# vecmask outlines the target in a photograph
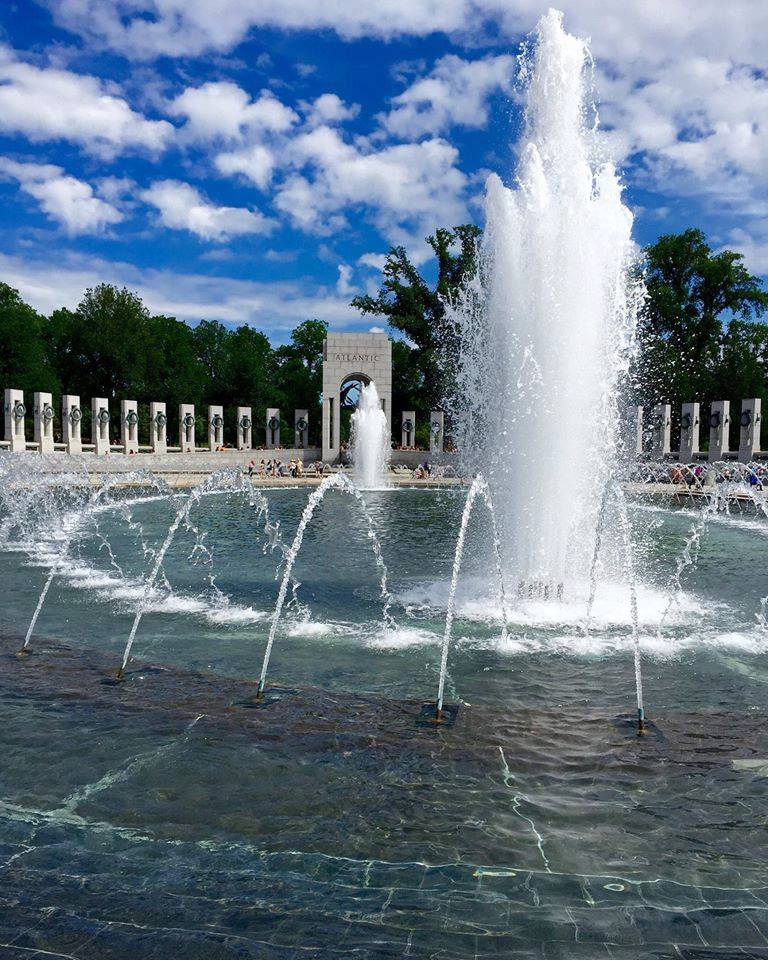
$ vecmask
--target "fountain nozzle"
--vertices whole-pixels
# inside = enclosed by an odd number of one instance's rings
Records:
[[[645,721],[644,712],[643,708],[638,708],[638,736],[642,736],[645,732]]]
[[[30,655],[29,649],[25,645],[16,652],[16,657],[20,659],[24,658]]]
[[[126,678],[123,666],[121,665],[118,669],[115,676],[115,682],[124,682]]]

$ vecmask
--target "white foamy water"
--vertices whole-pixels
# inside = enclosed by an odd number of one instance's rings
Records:
[[[534,54],[527,70],[526,123],[517,169],[509,188],[495,174],[488,179],[480,277],[450,313],[461,331],[458,386],[452,406],[459,425],[459,445],[489,480],[497,511],[506,572],[511,580],[554,584],[587,577],[601,493],[617,459],[618,388],[635,328],[636,291],[629,278],[634,256],[631,213],[622,201],[620,183],[613,166],[598,155],[588,88],[589,58],[586,43],[564,32],[560,14],[552,10],[539,21]]]
[[[364,490],[382,489],[388,487],[387,474],[391,449],[386,415],[382,409],[375,383],[372,382],[362,387],[358,406],[352,417],[351,430],[351,455],[354,471],[354,480],[357,487]]]

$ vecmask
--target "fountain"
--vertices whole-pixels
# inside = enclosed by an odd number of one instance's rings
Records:
[[[633,266],[632,215],[622,201],[620,184],[613,166],[601,159],[588,99],[588,51],[585,42],[564,32],[561,14],[552,10],[539,22],[533,59],[523,67],[526,80],[526,122],[514,187],[506,187],[496,174],[488,178],[485,204],[487,224],[479,257],[479,275],[449,307],[447,319],[460,338],[458,356],[447,359],[457,389],[447,403],[469,467],[485,472],[497,510],[505,571],[527,589],[554,594],[560,583],[587,582],[603,488],[615,471],[618,458],[618,399],[622,375],[627,369],[639,292],[629,276]]]
[[[388,486],[386,476],[390,455],[389,433],[386,415],[382,409],[375,383],[371,382],[361,388],[358,406],[352,417],[351,432],[351,458],[353,463],[355,484],[359,489],[368,490],[382,489]]]
[[[83,468],[59,475],[37,459],[0,455],[0,754],[3,758],[0,835],[7,896],[0,917],[0,942],[32,955],[140,957],[150,943],[162,955],[282,956],[286,953],[455,957],[538,956],[553,944],[570,956],[759,955],[768,929],[765,724],[768,713],[768,605],[764,562],[768,501],[749,480],[757,465],[623,463],[615,425],[639,292],[631,281],[630,221],[613,168],[601,161],[587,100],[588,52],[552,12],[542,19],[527,73],[527,126],[515,185],[488,183],[488,225],[477,274],[447,310],[459,342],[448,409],[466,463],[453,488],[362,492],[384,486],[386,420],[370,383],[353,420],[354,483],[339,469],[309,494],[224,469],[185,492],[160,490],[148,476],[117,472],[99,489]],[[296,696],[266,682],[276,645]],[[121,651],[120,686],[98,682],[114,672],[113,651]],[[46,655],[14,659],[22,637]],[[653,693],[654,723],[646,726],[643,679]],[[152,660],[136,661],[136,641],[145,634]],[[297,617],[299,552],[306,574]],[[637,713],[625,709],[633,671]]]

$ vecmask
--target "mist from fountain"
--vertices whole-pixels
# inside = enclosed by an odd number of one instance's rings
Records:
[[[465,540],[469,522],[478,494],[484,499],[491,518],[493,549],[499,586],[499,594],[503,620],[502,639],[506,639],[509,624],[506,589],[502,567],[501,550],[496,522],[496,515],[487,482],[482,475],[478,473],[473,480],[468,492],[463,511],[455,550],[443,638],[435,717],[440,722],[444,704],[444,692],[452,628],[455,612],[457,586],[463,558]]]
[[[191,490],[176,513],[164,539],[155,556],[154,561],[144,585],[144,598],[137,608],[117,675],[118,680],[123,679],[125,670],[130,658],[137,631],[141,622],[146,604],[160,572],[165,557],[182,523],[188,520],[191,510],[205,494],[212,492],[247,492],[251,497],[264,501],[260,509],[267,510],[266,501],[262,494],[256,492],[238,469],[225,468],[212,474]],[[193,551],[203,549],[202,540],[196,528],[192,527],[196,537],[196,544]],[[218,590],[220,597],[224,596]]]
[[[386,415],[382,409],[375,383],[371,382],[361,388],[358,406],[352,417],[351,430],[351,457],[353,465],[355,485],[360,489],[369,490],[388,488],[387,475],[391,446],[388,435],[388,428]]]
[[[386,630],[395,630],[396,624],[390,612],[392,600],[387,584],[388,574],[372,519],[359,489],[342,473],[327,476],[309,497],[305,505],[293,542],[286,555],[286,563],[271,624],[259,679],[257,699],[262,697],[265,688],[267,672],[277,630],[286,597],[288,584],[294,564],[302,545],[306,529],[319,505],[329,490],[336,489],[350,494],[360,506],[367,524],[367,534],[373,550],[376,564],[380,574],[380,595],[383,601],[383,619]]]
[[[533,53],[523,65],[526,93],[525,125],[514,186],[507,188],[495,174],[487,180],[486,221],[477,276],[448,308],[448,323],[459,339],[458,358],[446,360],[454,387],[448,406],[459,445],[471,470],[484,470],[497,508],[505,572],[524,587],[588,579],[602,492],[615,470],[620,448],[617,432],[619,387],[631,353],[639,293],[631,273],[633,266],[632,215],[622,201],[620,183],[613,166],[600,156],[588,82],[590,60],[586,43],[564,32],[561,14],[552,10],[539,21]]]

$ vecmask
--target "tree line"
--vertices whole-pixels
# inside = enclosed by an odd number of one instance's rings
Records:
[[[79,394],[83,408],[85,438],[90,428],[90,397],[101,396],[113,401],[137,398],[140,402],[140,438],[148,440],[148,404],[151,399],[168,403],[170,437],[176,438],[175,410],[180,402],[194,403],[200,418],[200,436],[208,436],[203,418],[206,405],[219,402],[225,406],[225,434],[232,439],[235,435],[235,406],[252,406],[255,443],[264,443],[266,407],[280,407],[284,433],[292,437],[294,408],[309,409],[310,443],[318,442],[320,434],[320,397],[322,386],[322,348],[328,325],[314,318],[301,323],[293,330],[289,344],[273,347],[266,335],[245,325],[233,330],[216,321],[203,320],[194,328],[173,317],[151,314],[135,292],[103,284],[88,290],[75,310],[60,308],[45,318],[28,305],[13,288],[0,282],[0,375],[3,385],[23,389],[29,402],[34,390],[54,393],[54,409],[58,412],[62,393]]]
[[[56,411],[63,391],[80,395],[87,431],[91,396],[139,400],[147,406],[139,422],[148,431],[148,400],[166,400],[172,426],[177,403],[192,402],[201,413],[209,403],[224,403],[227,437],[235,437],[235,406],[253,407],[254,441],[262,443],[266,406],[280,407],[285,431],[291,434],[293,409],[309,409],[310,443],[319,442],[322,380],[322,347],[328,325],[314,318],[299,322],[287,344],[274,347],[264,334],[246,325],[231,329],[216,321],[202,320],[194,328],[173,317],[151,314],[135,292],[105,284],[89,289],[75,309],[60,308],[46,318],[29,306],[11,286],[0,282],[0,382],[31,394],[38,389],[54,393]],[[663,236],[645,249],[641,265],[647,291],[638,329],[639,347],[627,401],[646,405],[670,401],[677,416],[682,401],[701,400],[704,414],[711,400],[761,397],[768,416],[768,325],[760,319],[768,309],[768,296],[760,279],[747,271],[740,254],[728,250],[714,252],[699,229]],[[428,412],[443,405],[449,374],[441,359],[452,351],[445,307],[476,272],[480,229],[470,224],[438,230],[427,239],[437,263],[431,281],[419,271],[401,245],[390,248],[377,295],[356,296],[351,303],[364,314],[384,318],[394,333],[392,410],[415,409],[417,417],[417,443],[428,447]],[[738,417],[731,418],[736,442]]]

